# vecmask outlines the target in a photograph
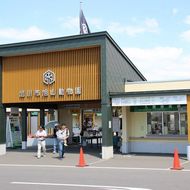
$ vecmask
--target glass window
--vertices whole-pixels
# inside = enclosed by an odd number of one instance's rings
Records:
[[[187,135],[187,114],[186,112],[174,111],[166,111],[164,112],[148,112],[147,115],[147,134],[152,135]]]
[[[151,112],[147,114],[148,130],[148,134],[158,134],[156,135],[162,134],[162,113],[160,112]]]
[[[180,134],[179,125],[179,113],[177,112],[165,112],[163,113],[164,123],[164,131],[163,131],[165,135],[169,134],[178,135]]]
[[[80,134],[81,129],[80,128],[80,113],[74,112],[72,114],[72,128],[73,136],[79,136]]]
[[[180,134],[183,135],[187,135],[187,113],[183,112],[185,113],[180,113],[180,123],[181,127]]]

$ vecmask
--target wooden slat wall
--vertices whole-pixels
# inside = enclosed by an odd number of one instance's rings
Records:
[[[68,101],[89,100],[100,100],[100,47],[92,47],[90,48],[80,49],[64,51],[60,52],[53,52],[41,54],[29,55],[22,56],[8,57],[3,58],[3,103],[40,102]],[[50,96],[46,97],[36,97],[33,95],[29,98],[30,97],[19,98],[19,90],[36,90],[53,89],[57,90],[60,88],[73,88],[77,87],[81,87],[82,91],[81,95],[73,95],[69,96],[65,94],[64,96],[58,96],[58,94],[54,97]],[[48,69],[54,72],[56,76],[56,80],[54,84],[50,85],[45,85],[43,82],[43,73],[47,71]]]

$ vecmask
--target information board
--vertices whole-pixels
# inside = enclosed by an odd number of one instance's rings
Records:
[[[7,127],[6,125],[7,131],[6,137],[7,141],[7,147],[13,147],[11,148],[21,147],[22,143],[21,130],[19,118],[20,117],[16,115],[9,115],[7,118]]]

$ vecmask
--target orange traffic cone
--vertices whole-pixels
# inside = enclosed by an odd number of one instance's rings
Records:
[[[80,151],[79,164],[76,166],[80,167],[84,167],[87,166],[85,162],[84,157],[83,149],[81,146]]]
[[[174,157],[173,164],[173,168],[170,169],[174,170],[181,170],[184,168],[180,166],[180,163],[177,147],[174,151]]]

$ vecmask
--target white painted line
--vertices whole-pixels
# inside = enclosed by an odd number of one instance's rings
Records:
[[[91,166],[88,168],[97,169],[106,169],[121,170],[141,170],[156,171],[167,171],[170,169],[166,168],[139,168],[125,167],[103,167],[93,166],[95,167]]]
[[[186,162],[182,162],[181,165],[184,165],[190,162],[190,161],[184,161]],[[172,166],[169,168],[167,169],[170,169],[172,168]],[[185,171],[189,171],[187,170],[185,170]],[[184,170],[183,170],[183,171],[184,171]]]
[[[34,167],[49,168],[76,168],[76,166],[71,166],[57,165],[36,165],[22,164],[0,164],[0,168],[1,166],[4,167]]]
[[[120,156],[125,157],[132,157],[137,155],[135,154],[125,154],[127,155],[124,154]]]
[[[105,162],[107,160],[100,159],[100,160],[87,164],[89,165],[93,165],[99,163]]]
[[[121,170],[137,170],[152,171],[175,171],[170,169],[172,168],[138,168],[124,167],[93,167],[91,166],[87,168],[92,169],[106,169]],[[177,170],[179,171],[190,172],[190,169],[184,169],[182,170]]]
[[[115,190],[119,189],[122,190],[120,189],[127,190],[150,190],[152,189],[138,188],[134,187],[130,187],[114,186],[110,186],[94,185],[78,184],[68,184],[52,183],[43,183],[27,182],[11,182],[11,184],[22,185],[34,185],[49,186],[60,186],[75,187],[81,187],[96,188],[103,188],[112,189],[114,188]]]
[[[186,161],[182,163],[180,164],[182,165],[186,165],[184,164],[190,163],[190,161]]]
[[[66,168],[83,169],[102,169],[119,170],[135,170],[152,171],[171,171],[171,168],[140,168],[124,167],[102,167],[92,166],[82,167],[72,166],[56,165],[32,165],[16,164],[0,164],[0,167],[35,167],[40,168],[38,167],[45,168]],[[179,170],[181,171],[190,172],[190,170],[186,169],[186,171],[184,168],[183,170]]]

